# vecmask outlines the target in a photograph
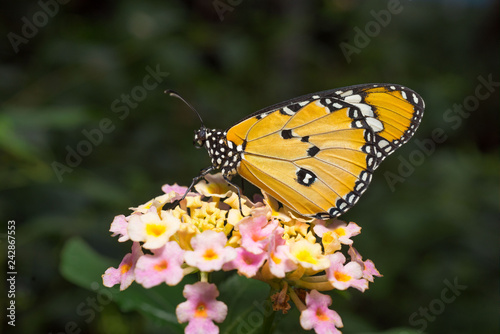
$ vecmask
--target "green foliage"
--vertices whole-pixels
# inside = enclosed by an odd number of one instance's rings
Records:
[[[122,312],[129,312],[136,311],[171,329],[173,333],[183,333],[183,327],[179,324],[175,315],[175,309],[177,305],[183,301],[182,293],[183,285],[195,283],[193,279],[186,278],[181,284],[174,287],[169,287],[165,285],[155,287],[151,289],[146,289],[136,284],[123,291],[119,291],[118,287],[108,288],[103,286],[101,276],[107,268],[113,266],[118,267],[111,260],[103,257],[90,248],[83,240],[76,238],[72,238],[67,241],[62,250],[60,266],[60,271],[64,278],[78,286],[87,289],[93,290],[97,292],[97,302],[100,306],[104,306],[112,302],[116,303]]]

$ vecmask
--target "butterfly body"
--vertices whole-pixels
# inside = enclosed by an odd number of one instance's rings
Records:
[[[303,215],[323,219],[336,217],[344,213],[356,203],[369,184],[374,171],[387,156],[411,138],[419,124],[423,115],[424,103],[421,97],[413,91],[400,85],[386,84],[367,84],[324,91],[306,95],[265,108],[245,118],[225,131],[208,129],[203,126],[195,132],[195,144],[206,148],[212,161],[211,169],[220,169],[227,180],[238,174],[293,210]]]
[[[194,141],[196,146],[201,147],[205,147],[211,159],[212,165],[215,169],[220,169],[225,177],[230,177],[236,174],[238,165],[241,160],[241,154],[243,150],[242,146],[238,146],[232,142],[227,140],[227,133],[228,132],[216,129],[208,129],[202,126],[199,130],[196,131]]]

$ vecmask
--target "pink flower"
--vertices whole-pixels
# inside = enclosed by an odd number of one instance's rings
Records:
[[[220,323],[224,320],[227,314],[227,307],[223,302],[215,300],[219,293],[215,285],[204,282],[198,282],[192,285],[186,285],[182,293],[187,300],[176,307],[176,314],[179,322],[182,323],[189,321],[189,323],[185,330],[185,334],[216,334],[220,332],[218,328],[212,321]]]
[[[286,242],[282,237],[284,229],[282,227],[278,227],[275,231],[268,248],[268,258],[269,268],[272,275],[276,277],[281,278],[285,277],[286,272],[294,271],[297,267],[297,266],[291,259],[290,249]]]
[[[379,273],[379,272],[375,267],[374,263],[370,260],[362,261],[362,258],[360,254],[354,247],[350,246],[348,253],[351,257],[351,261],[354,261],[358,263],[364,268],[363,271],[363,278],[371,282],[375,281],[374,280],[373,276],[381,277],[384,276]]]
[[[330,267],[326,269],[326,274],[329,281],[336,289],[344,290],[350,287],[354,287],[362,292],[368,288],[368,281],[362,278],[363,276],[363,271],[361,265],[353,260],[344,266],[346,259],[342,253],[338,252],[328,255],[331,264]]]
[[[332,231],[336,233],[341,244],[351,245],[353,242],[350,238],[357,235],[361,233],[361,228],[356,223],[352,222],[348,224],[342,221],[338,220],[329,221],[315,220],[314,232],[319,236],[322,237],[325,232]]]
[[[207,230],[199,234],[198,234],[191,239],[191,246],[193,247],[193,251],[187,251],[184,256],[184,259],[188,265],[196,267],[202,271],[208,272],[221,269],[224,264],[231,261],[236,258],[237,254],[235,249],[229,246],[225,246],[227,242],[227,238],[223,232],[216,232],[212,230]]]
[[[344,327],[341,319],[337,312],[328,308],[331,304],[332,300],[330,296],[322,294],[315,290],[312,290],[306,297],[306,304],[307,308],[301,312],[300,319],[300,323],[303,328],[307,330],[314,329],[317,334],[332,334],[341,333],[336,327]]]
[[[273,220],[269,223],[267,217],[263,215],[258,215],[260,216],[246,218],[239,223],[238,226],[241,236],[241,246],[251,253],[258,254],[267,250],[267,247],[270,241],[270,237],[275,229],[278,227],[278,222]]]
[[[127,218],[123,215],[117,215],[119,216],[115,216],[113,222],[111,223],[110,230],[108,231],[113,232],[112,237],[119,235],[120,236],[118,240],[119,242],[123,242],[129,240],[129,237],[127,229],[128,223]]]
[[[173,184],[175,185],[170,185],[166,184],[162,186],[162,190],[165,194],[169,194],[173,191],[176,195],[170,198],[169,202],[173,202],[182,198],[182,197],[188,189],[187,187],[177,185],[177,183]]]
[[[181,267],[183,260],[183,256],[184,252],[176,242],[171,241],[166,243],[163,247],[153,250],[153,255],[142,255],[137,262],[135,269],[135,278],[138,283],[142,284],[146,289],[160,284],[164,282],[169,285],[176,285],[183,279],[183,271]]]
[[[191,320],[190,319],[188,326],[186,326],[185,330],[185,334],[215,334],[219,333],[219,329],[214,323],[214,322],[209,319],[203,318],[195,318]]]
[[[243,275],[250,278],[256,275],[259,269],[262,265],[266,259],[266,253],[255,254],[248,251],[241,247],[236,249],[237,257],[232,261],[224,264],[223,269],[227,271],[237,269],[239,274]]]
[[[174,185],[170,185],[166,184],[161,187],[163,188],[161,188],[164,193],[168,194],[173,191],[174,192],[179,195],[184,195],[188,188],[184,186],[180,186],[175,183]]]
[[[138,242],[134,242],[132,246],[132,252],[125,255],[118,268],[108,268],[102,276],[103,281],[103,285],[107,287],[111,287],[116,284],[120,283],[120,290],[124,290],[129,287],[135,278],[134,270],[138,260],[143,254],[140,244]]]

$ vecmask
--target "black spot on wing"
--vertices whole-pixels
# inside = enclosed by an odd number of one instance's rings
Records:
[[[307,151],[308,156],[310,157],[314,157],[320,150],[317,146],[314,146],[310,147]]]
[[[282,130],[281,133],[281,137],[284,139],[288,139],[293,138],[292,130],[290,129],[285,129],[287,130]]]
[[[323,98],[319,99],[319,103],[326,108],[327,108],[330,113],[337,111],[341,109],[352,107],[352,104],[346,102],[341,99],[334,97],[325,97],[327,98]]]
[[[317,176],[312,172],[306,169],[302,168],[300,168],[297,172],[297,177],[296,181],[300,184],[306,186],[310,186],[314,183],[317,178]]]
[[[296,103],[295,104],[291,104],[282,108],[279,109],[279,112],[284,115],[292,116],[293,115],[302,108],[305,104],[301,103],[302,104]]]

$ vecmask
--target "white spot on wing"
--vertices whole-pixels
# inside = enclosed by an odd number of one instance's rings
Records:
[[[362,122],[358,120],[359,121],[354,122],[354,126],[357,128],[361,128],[363,127],[363,123]]]
[[[344,91],[346,92],[338,91],[340,92],[340,96],[344,97],[349,96],[353,94],[353,91],[351,90],[347,90],[349,91]]]
[[[389,145],[389,142],[386,140],[381,140],[378,142],[378,146],[381,148],[383,148]]]
[[[352,103],[358,103],[362,101],[362,99],[361,95],[357,94],[355,95],[350,95],[346,96],[344,100],[347,102]],[[351,92],[352,94],[352,91]]]
[[[374,115],[373,111],[370,105],[362,103],[357,104],[355,105],[360,109],[363,116],[371,117],[375,116]]]
[[[309,183],[309,179],[313,177],[309,174],[305,174],[303,181],[303,182],[307,184]]]
[[[371,127],[373,131],[378,132],[379,132],[385,129],[382,123],[377,119],[371,117],[367,117],[366,120],[367,124]]]
[[[284,109],[283,107],[283,111],[288,115],[293,115],[294,113],[289,107],[285,107]]]

